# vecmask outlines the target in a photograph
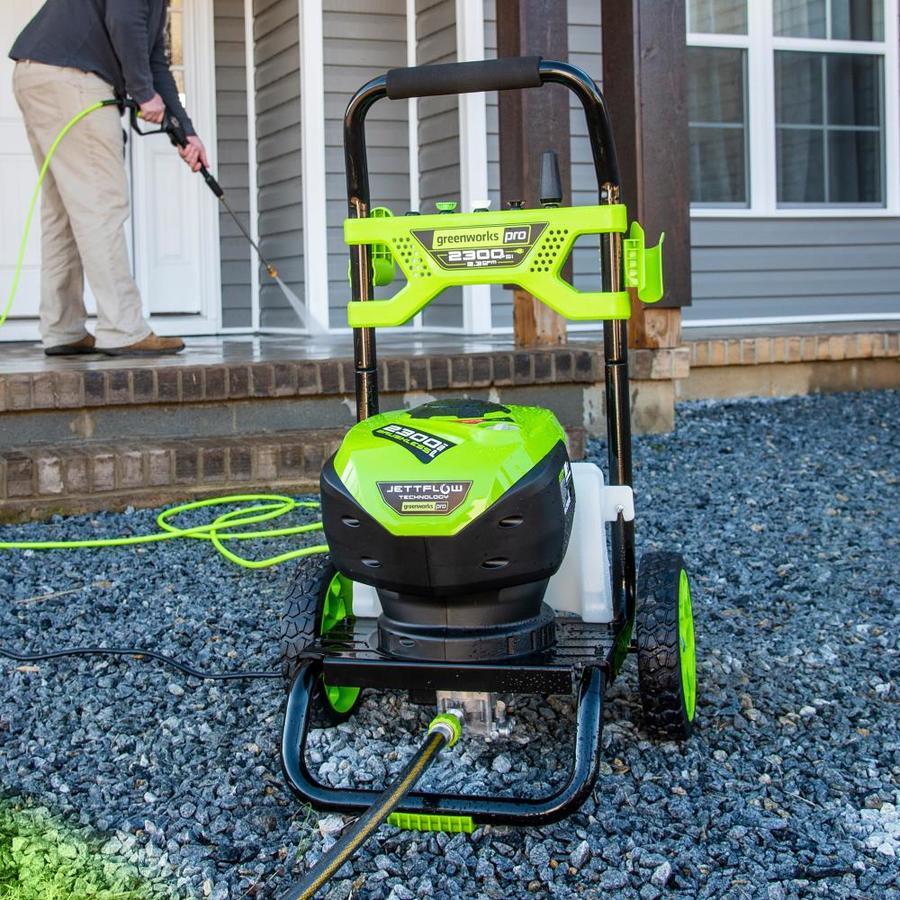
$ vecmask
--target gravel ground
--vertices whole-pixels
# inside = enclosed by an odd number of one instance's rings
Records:
[[[599,896],[601,892],[626,897],[900,897],[900,716],[898,712],[898,507],[900,394],[873,393],[759,402],[696,404],[680,407],[675,434],[637,438],[635,452],[639,546],[683,550],[693,575],[699,659],[698,729],[688,744],[651,743],[640,727],[633,660],[607,698],[603,773],[593,798],[569,821],[543,829],[482,828],[469,838],[382,831],[330,887],[329,898]],[[268,897],[333,841],[341,819],[317,816],[294,801],[283,784],[277,755],[283,694],[275,682],[201,683],[152,664],[96,659],[67,659],[30,668],[3,662],[0,689],[0,785],[109,836],[107,850],[127,856],[148,876],[164,875],[179,896]],[[92,643],[136,643],[176,654],[201,666],[271,668],[276,664],[277,617],[292,565],[255,573],[237,570],[199,543],[179,542],[143,549],[0,556],[0,641],[20,648]],[[426,778],[429,785],[536,794],[563,779],[571,746],[572,700],[512,699],[520,729],[513,738],[490,745],[467,739]],[[353,724],[312,734],[310,756],[321,777],[337,785],[355,780],[375,785],[402,766],[430,712],[393,695],[369,698]],[[109,535],[151,528],[153,512],[140,511],[0,529],[0,535],[30,537]]]

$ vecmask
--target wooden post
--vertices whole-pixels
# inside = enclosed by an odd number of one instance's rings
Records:
[[[645,227],[649,241],[654,243],[659,232],[666,231],[663,253],[665,294],[662,302],[645,307],[632,294],[632,317],[629,329],[629,343],[631,347],[652,348],[676,347],[681,341],[681,307],[691,304],[689,189],[689,141],[687,111],[687,68],[685,2],[660,3],[656,0],[601,0],[604,93],[609,105],[621,173],[622,195],[631,215]]]
[[[568,90],[559,85],[547,85],[538,89],[499,92],[499,115],[501,202],[503,206],[512,201],[524,201],[526,208],[539,207],[539,186],[542,152],[553,149],[557,154],[564,192],[563,205],[571,203],[571,181]],[[551,59],[567,60],[568,52],[566,4],[557,0],[500,0],[497,4],[497,27],[498,57],[538,55]],[[514,343],[519,347],[552,346],[566,344],[566,321],[527,292],[516,287],[513,292]]]

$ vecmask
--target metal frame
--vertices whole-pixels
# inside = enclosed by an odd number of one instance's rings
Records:
[[[397,811],[408,813],[471,816],[480,824],[509,824],[537,826],[553,823],[573,813],[590,795],[599,773],[602,726],[603,695],[606,677],[599,664],[583,669],[579,685],[574,760],[568,781],[553,794],[537,799],[411,791],[403,800]],[[355,814],[365,811],[379,795],[378,790],[333,788],[319,782],[309,771],[303,753],[306,741],[315,686],[322,670],[320,662],[309,660],[302,665],[293,680],[287,703],[282,738],[282,766],[288,785],[299,797],[319,810]]]

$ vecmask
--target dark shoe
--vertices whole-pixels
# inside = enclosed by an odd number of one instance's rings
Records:
[[[76,342],[68,344],[57,345],[52,347],[45,348],[44,352],[46,356],[62,356],[88,354],[100,352],[95,347],[95,339],[91,334],[86,334],[83,338]]]
[[[144,356],[173,355],[183,350],[185,346],[184,341],[177,337],[161,337],[151,332],[147,337],[133,344],[114,348],[98,348],[98,352],[110,356]]]

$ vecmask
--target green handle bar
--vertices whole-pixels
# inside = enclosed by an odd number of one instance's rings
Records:
[[[627,215],[625,205],[600,205],[444,215],[345,219],[344,235],[347,245],[386,245],[408,283],[390,299],[349,302],[347,319],[352,327],[382,327],[403,325],[448,287],[472,284],[517,284],[565,318],[576,321],[626,319],[630,316],[630,292],[580,292],[562,278],[561,271],[577,238],[583,234],[626,233]],[[661,246],[645,249],[643,230],[634,222],[625,246],[626,287],[636,288],[643,302],[656,302],[662,295]]]

